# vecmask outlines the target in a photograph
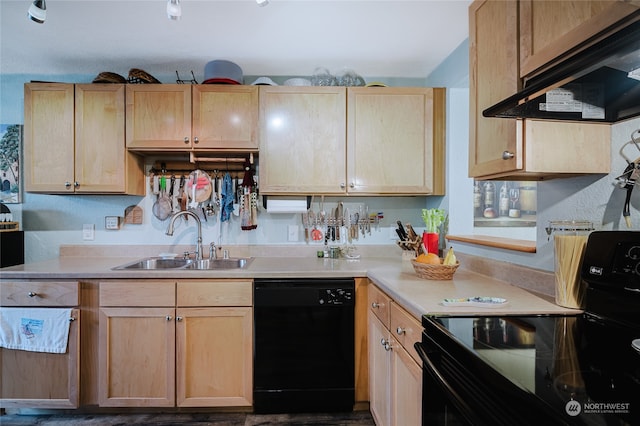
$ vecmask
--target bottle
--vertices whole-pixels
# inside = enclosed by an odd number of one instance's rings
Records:
[[[499,201],[499,216],[508,216],[509,212],[509,191],[507,187],[507,182],[504,182],[500,190]]]
[[[492,182],[486,182],[484,185],[484,207],[483,216],[486,218],[494,218],[498,216],[495,210],[495,184]]]
[[[479,182],[475,181],[474,185],[473,198],[474,213],[474,217],[482,217],[483,208],[482,203],[482,193]]]

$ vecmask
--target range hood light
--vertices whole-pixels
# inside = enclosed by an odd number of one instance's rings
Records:
[[[629,71],[627,77],[630,78],[637,80],[640,80],[640,68],[639,68]]]

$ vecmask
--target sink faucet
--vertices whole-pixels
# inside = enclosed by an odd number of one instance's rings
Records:
[[[211,242],[209,248],[209,258],[210,260],[214,260],[217,259],[216,247],[215,242]]]
[[[195,219],[198,229],[198,233],[195,253],[196,255],[196,260],[202,260],[202,251],[203,253],[202,244],[202,229],[201,222],[200,218],[196,214],[191,211],[184,210],[176,213],[171,217],[168,227],[166,231],[166,235],[172,236],[174,232],[174,223],[179,216],[183,216],[187,215],[191,216]]]

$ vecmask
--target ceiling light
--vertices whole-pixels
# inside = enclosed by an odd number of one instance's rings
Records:
[[[256,0],[256,2],[259,6],[263,7],[268,5],[269,4],[269,0]]]
[[[28,13],[28,17],[33,21],[41,24],[45,22],[46,16],[46,5],[45,0],[34,0],[29,8]]]
[[[181,19],[182,11],[181,9],[180,0],[168,0],[167,5],[167,15],[170,20],[177,20]]]

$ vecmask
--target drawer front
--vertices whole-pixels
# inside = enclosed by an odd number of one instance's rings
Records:
[[[198,280],[196,281],[179,281],[177,284],[177,305],[181,307],[216,306],[252,306],[252,280]]]
[[[121,281],[99,282],[99,292],[100,306],[156,307],[175,307],[175,281],[128,281],[125,280]]]
[[[373,284],[369,289],[369,307],[376,316],[385,326],[385,327],[389,328],[390,324],[390,310],[391,298],[384,293]]]
[[[422,365],[422,362],[414,347],[415,342],[421,341],[423,328],[420,322],[395,303],[392,302],[390,310],[391,324],[390,330],[392,334],[396,339],[419,365]]]
[[[31,307],[40,306],[54,307],[57,306],[79,306],[79,283],[75,281],[58,282],[38,281],[3,281],[0,285],[0,306],[27,306]]]

